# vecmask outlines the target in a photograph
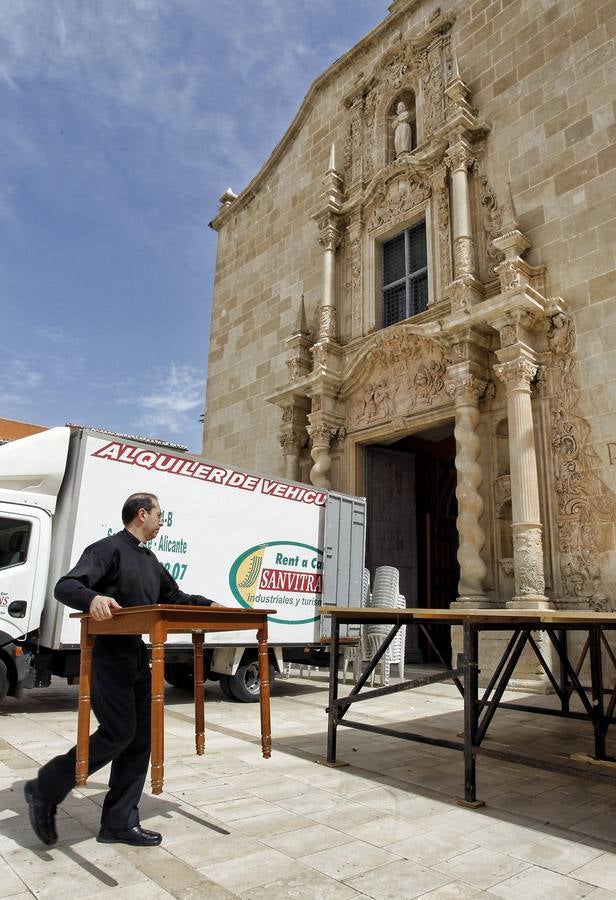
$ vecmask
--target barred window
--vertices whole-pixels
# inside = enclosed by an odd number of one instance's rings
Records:
[[[426,309],[428,297],[427,264],[426,233],[425,221],[422,221],[382,244],[382,323],[384,327],[412,316]]]

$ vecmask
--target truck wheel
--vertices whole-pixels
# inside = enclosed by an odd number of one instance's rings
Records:
[[[232,676],[224,674],[220,674],[219,679],[222,695],[228,700],[235,702],[236,698],[231,689],[230,683]]]
[[[234,675],[229,677],[229,687],[235,699],[241,702],[258,702],[260,698],[260,690],[259,667],[257,659],[244,664],[240,665]],[[269,675],[270,685],[273,685],[274,675],[274,667],[270,662],[269,669]]]
[[[5,664],[0,658],[0,703],[6,698],[9,688],[9,681],[7,669]]]
[[[185,664],[177,663],[169,663],[165,665],[164,674],[165,679],[170,685],[183,690],[193,690],[194,678],[192,667]]]

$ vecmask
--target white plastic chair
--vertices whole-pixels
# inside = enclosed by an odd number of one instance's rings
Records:
[[[355,633],[349,635],[358,638],[358,644],[345,646],[342,650],[342,667],[343,683],[346,683],[347,672],[350,665],[352,666],[354,683],[358,680],[362,662],[365,657],[365,649],[364,630],[363,626],[355,627]],[[364,567],[362,579],[362,607],[368,606],[370,597],[370,573],[368,569]],[[354,627],[350,625],[349,630]]]
[[[386,608],[406,608],[406,598],[399,593],[399,572],[395,567],[381,566],[376,569],[370,604],[371,607]],[[382,658],[379,664],[371,675],[371,685],[374,684],[375,671],[379,670],[382,684],[388,685],[390,680],[390,667],[397,665],[400,679],[404,678],[404,658],[406,626],[402,626]],[[363,655],[364,660],[368,660],[373,657],[391,630],[391,626],[368,623],[365,628]]]

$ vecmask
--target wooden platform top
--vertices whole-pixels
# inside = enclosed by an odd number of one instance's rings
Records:
[[[318,608],[321,614],[339,618],[347,623],[378,622],[385,624],[394,624],[398,622],[427,621],[436,621],[447,624],[463,624],[466,620],[479,624],[504,624],[511,625],[531,623],[550,625],[604,625],[616,628],[616,612],[597,612],[589,610],[486,609],[414,608],[380,608],[375,607],[353,608],[344,608],[325,605]]]

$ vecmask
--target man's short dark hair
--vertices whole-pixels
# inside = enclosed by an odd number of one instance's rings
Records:
[[[147,513],[151,512],[154,501],[158,500],[157,496],[152,493],[141,492],[130,495],[125,502],[122,509],[122,520],[124,525],[130,524],[136,517],[140,509],[144,509]]]

